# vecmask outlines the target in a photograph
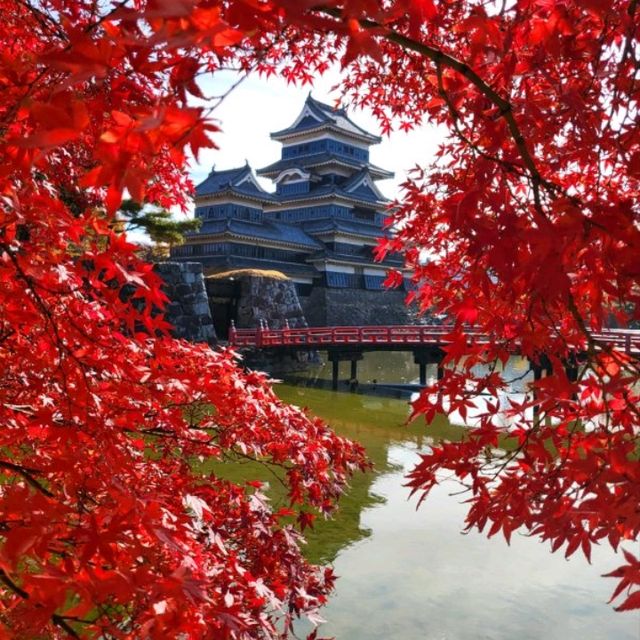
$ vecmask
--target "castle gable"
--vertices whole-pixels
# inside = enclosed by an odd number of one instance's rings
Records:
[[[294,137],[314,129],[331,129],[366,143],[370,144],[380,142],[381,138],[368,132],[350,119],[344,109],[331,106],[316,100],[309,94],[302,110],[292,125],[282,130],[272,133],[271,137],[277,140]]]
[[[366,167],[350,178],[341,188],[346,193],[368,200],[376,202],[386,202],[387,200],[383,194],[379,190],[376,186],[373,178]]]

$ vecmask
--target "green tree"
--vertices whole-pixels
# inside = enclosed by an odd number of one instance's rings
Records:
[[[176,220],[169,211],[163,208],[146,205],[144,206],[134,200],[128,199],[122,202],[119,213],[123,220],[125,230],[130,231],[139,230],[145,232],[154,243],[171,245],[184,243],[184,234],[193,231],[197,231],[201,225],[201,221],[196,218],[184,218],[180,220]]]

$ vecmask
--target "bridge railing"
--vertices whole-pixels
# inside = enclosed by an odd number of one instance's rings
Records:
[[[636,353],[640,352],[640,331],[636,330],[612,329],[604,329],[598,332],[590,333],[593,340],[603,346],[606,345],[613,347],[618,350],[623,351],[627,354]]]
[[[453,325],[410,325],[317,327],[269,329],[265,324],[256,329],[238,329],[232,324],[229,333],[229,344],[239,348],[254,347],[305,346],[314,347],[352,345],[396,344],[425,345],[441,345],[447,342],[446,337],[453,329]],[[640,330],[605,329],[591,334],[592,339],[603,348],[608,346],[627,353],[640,353]],[[478,332],[467,332],[467,337],[472,341],[485,342],[489,337]]]
[[[229,344],[239,347],[309,346],[376,344],[442,344],[444,336],[451,332],[453,326],[443,326],[396,325],[392,326],[346,326],[270,329],[264,326],[254,329],[236,329],[233,325],[229,332]]]

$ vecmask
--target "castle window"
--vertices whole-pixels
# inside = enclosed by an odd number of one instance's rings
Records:
[[[331,288],[358,288],[360,277],[356,274],[341,273],[337,272],[327,271],[325,275],[327,286]]]
[[[354,208],[354,215],[355,219],[360,220],[371,222],[375,222],[376,215],[375,211],[369,209],[359,208]]]
[[[365,251],[364,247],[360,245],[355,245],[346,243],[336,242],[335,245],[334,250],[338,253],[345,255],[364,255]]]
[[[383,284],[386,276],[370,275],[365,275],[364,278],[365,288],[369,290],[380,290],[384,289]]]
[[[334,288],[347,288],[348,284],[347,276],[348,274],[332,272],[326,272],[326,276],[327,286]]]

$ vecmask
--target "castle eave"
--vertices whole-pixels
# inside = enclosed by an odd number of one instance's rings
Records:
[[[359,198],[356,196],[336,190],[332,190],[321,194],[314,195],[313,191],[308,193],[300,194],[296,197],[281,197],[277,203],[271,203],[265,207],[265,211],[277,211],[288,205],[306,206],[302,203],[311,202],[317,202],[325,200],[330,200],[348,205],[360,205],[369,209],[380,210],[385,210],[390,201],[375,201]]]
[[[198,193],[195,197],[195,202],[197,206],[200,201],[206,199],[217,199],[224,200],[232,197],[253,202],[261,205],[275,201],[272,195],[266,192],[262,194],[254,194],[231,188],[226,188],[226,189],[219,191],[207,193]]]
[[[243,233],[226,229],[225,231],[210,233],[199,233],[188,237],[187,245],[204,244],[213,241],[221,242],[231,240],[240,240],[247,243],[266,245],[267,244],[275,248],[292,249],[303,252],[309,253],[317,249],[319,245],[315,241],[310,235],[310,244],[297,243],[275,238],[266,238],[257,234]],[[197,242],[191,241],[197,239]]]
[[[280,160],[256,171],[258,175],[270,178],[277,177],[283,170],[294,168],[299,168],[308,171],[321,167],[337,167],[359,171],[366,166],[373,178],[377,180],[393,178],[394,173],[372,164],[360,162],[346,158],[342,158],[336,154],[330,154],[322,152],[285,160]]]
[[[276,141],[292,141],[299,137],[306,136],[311,133],[321,133],[325,131],[334,132],[360,142],[365,142],[369,144],[377,144],[381,142],[382,138],[374,135],[363,132],[354,132],[346,130],[333,124],[325,123],[320,123],[317,125],[312,125],[295,129],[286,129],[271,133],[270,138]]]

